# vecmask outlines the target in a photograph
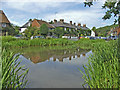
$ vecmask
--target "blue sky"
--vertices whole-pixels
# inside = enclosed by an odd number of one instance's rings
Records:
[[[22,1],[12,0],[5,0],[1,2],[2,4],[2,10],[4,11],[11,23],[21,26],[29,20],[30,18],[33,19],[35,18],[40,19],[47,21],[53,20],[56,19],[59,21],[59,19],[64,19],[64,21],[69,23],[69,21],[73,21],[73,24],[75,21],[76,25],[78,23],[85,24],[88,26],[86,27],[92,28],[93,26],[98,27],[109,25],[113,24],[114,19],[113,17],[109,20],[104,21],[102,18],[105,14],[105,10],[104,10],[101,8],[104,2],[104,0],[98,1],[100,2],[95,2],[93,6],[89,8],[90,7],[84,7],[83,1],[81,0],[53,0],[55,1],[51,0],[26,0]]]

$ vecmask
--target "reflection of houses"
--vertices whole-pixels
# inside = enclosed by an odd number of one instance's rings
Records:
[[[117,28],[112,28],[108,33],[108,35],[112,36],[116,36],[120,35],[120,27],[115,27]]]
[[[39,28],[42,24],[46,24],[47,26],[50,30],[53,29],[54,29],[54,27],[50,25],[50,24],[45,21],[36,19],[32,20],[30,20],[25,24],[21,27],[21,32],[20,30],[21,33],[25,31],[26,28],[30,26],[34,27],[38,27]]]
[[[1,26],[4,30],[3,32],[2,30],[2,35],[6,35],[7,30],[8,32],[7,28],[8,26],[8,28],[13,26],[10,25],[10,22],[5,14],[1,9],[0,11],[0,28]]]
[[[85,56],[85,52],[86,53],[90,50],[79,50],[81,51],[76,50],[75,53],[73,50],[72,52],[72,48],[69,53],[69,50],[65,51],[67,50],[61,50],[63,51],[59,50],[55,51],[56,50],[52,50],[48,52],[44,52],[36,53],[30,53],[32,52],[28,53],[27,53],[23,55],[27,58],[30,58],[31,61],[36,64],[36,63],[45,62],[46,60],[50,60],[51,56],[53,59],[53,61],[56,61],[58,58],[59,62],[63,62],[64,57],[65,58],[69,58],[70,61],[72,58],[72,57],[75,58],[77,57],[78,59],[82,53],[83,56]],[[45,54],[47,53],[47,55]],[[67,53],[64,53],[65,52]]]

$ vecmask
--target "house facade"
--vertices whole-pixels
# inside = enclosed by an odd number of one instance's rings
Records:
[[[12,27],[10,24],[10,22],[5,14],[1,9],[0,11],[0,25],[1,29],[5,29],[4,30],[3,32],[2,30],[2,35],[6,35],[7,34],[7,30],[5,30],[6,27]]]
[[[115,27],[117,28],[112,28],[108,33],[108,35],[113,36],[119,36],[120,34],[120,27]]]
[[[60,21],[58,21],[55,19],[54,18],[54,23],[53,24],[49,24],[55,27],[63,27],[66,32],[67,28],[69,28],[69,30],[73,29],[74,30],[78,30],[82,29],[85,30],[90,29],[86,27],[86,23],[85,25],[84,23],[82,27],[80,23],[79,22],[77,26],[76,23],[72,23],[72,21],[69,22],[71,23],[68,23],[64,22],[64,19],[60,19]]]
[[[58,21],[55,19],[54,18],[54,22],[51,24],[47,22],[42,20],[34,19],[35,20],[30,20],[21,27],[20,32],[21,33],[22,33],[28,28],[26,27],[33,26],[31,27],[36,27],[40,28],[42,24],[46,24],[50,31],[48,35],[50,36],[55,34],[53,33],[52,29],[53,30],[58,27],[64,28],[62,29],[65,31],[69,31],[78,32],[78,30],[80,34],[84,34],[82,33],[87,34],[88,32],[91,33],[90,29],[89,31],[89,28],[86,27],[86,23],[85,25],[84,23],[82,27],[80,23],[79,22],[77,26],[76,23],[72,23],[72,21],[69,22],[71,23],[68,23],[64,22],[64,19],[60,19],[60,21]]]
[[[60,19],[58,22],[55,18],[53,24],[49,24],[56,28],[57,27],[61,27],[65,30],[63,31],[68,31],[66,30],[71,31],[72,29],[73,32],[78,31],[79,31],[80,35],[81,34],[88,32],[88,29],[90,33],[91,33],[91,32],[88,27],[86,27],[86,23],[85,25],[84,23],[82,27],[80,23],[79,22],[77,26],[75,22],[74,24],[71,20],[69,23],[64,22],[64,19]]]
[[[21,27],[20,32],[21,33],[22,33],[28,28],[26,27],[33,26],[31,27],[36,27],[41,28],[39,27],[43,24],[46,24],[47,26],[50,30],[53,29],[54,29],[54,27],[50,25],[50,24],[45,21],[36,19],[32,20],[30,20]]]

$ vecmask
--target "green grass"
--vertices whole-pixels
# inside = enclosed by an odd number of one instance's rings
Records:
[[[12,39],[12,37],[8,38],[9,37],[4,37],[4,39],[2,39],[2,47],[5,48],[13,48],[11,47],[16,48],[20,47],[21,48],[35,46],[41,46],[39,47],[43,46],[41,47],[46,46],[64,46],[69,45],[76,46],[80,46],[81,49],[91,49],[93,44],[96,43],[101,42],[105,42],[105,40],[94,40],[84,39],[86,38],[82,39],[78,40],[79,41],[74,41],[66,39],[58,38],[60,39],[40,39],[26,40],[19,39],[15,40],[17,39]]]
[[[25,69],[24,66],[22,66],[20,65],[21,61],[18,61],[19,55],[17,55],[15,56],[12,52],[8,52],[10,51],[4,49],[2,52],[2,77],[1,81],[2,85],[2,89],[9,88],[15,89],[18,88],[24,88],[27,82],[26,78],[25,78],[28,72],[28,69]]]
[[[68,45],[72,45],[73,43],[74,42],[66,39],[34,39],[32,40],[21,40],[9,41],[11,42],[5,41],[3,39],[2,43],[2,47],[8,48],[8,47],[12,48],[10,47],[22,47],[35,46],[51,46],[62,45],[63,46]]]
[[[85,71],[85,73],[80,70],[83,75],[83,77],[85,81],[85,84],[84,82],[83,87],[86,83],[90,88],[117,88],[119,87],[120,89],[119,78],[120,78],[119,75],[120,74],[119,71],[120,71],[118,57],[118,42],[116,41],[112,41],[108,42],[103,42],[94,44],[93,56],[92,54],[89,59],[89,64],[85,65],[83,65],[83,67]]]

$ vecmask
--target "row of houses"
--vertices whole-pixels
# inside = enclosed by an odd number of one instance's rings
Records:
[[[79,22],[77,26],[76,23],[72,23],[72,21],[69,22],[71,23],[68,23],[64,22],[64,19],[60,19],[58,22],[55,18],[54,20],[55,21],[51,24],[43,20],[40,20],[36,19],[32,20],[30,19],[29,21],[22,26],[20,31],[21,33],[25,31],[25,29],[28,29],[26,28],[30,26],[35,27],[39,27],[43,24],[46,24],[49,29],[50,30],[55,29],[57,27],[63,27],[65,31],[66,31],[68,27],[69,31],[73,30],[73,31],[82,29],[83,30],[89,30],[89,28],[85,26],[87,25],[85,24],[84,23],[82,27],[80,23]]]
[[[35,27],[39,27],[43,24],[46,24],[49,29],[50,30],[55,29],[57,27],[63,27],[65,31],[67,30],[71,31],[71,30],[75,31],[76,30],[85,30],[83,31],[91,30],[85,25],[87,24],[83,24],[83,27],[79,22],[76,26],[76,23],[74,23],[71,21],[68,23],[64,22],[64,19],[60,19],[58,22],[55,18],[53,22],[54,23],[50,23],[43,20],[33,19],[32,21],[31,19],[27,22],[21,27],[20,27],[19,31],[20,29],[20,33],[23,33],[27,28],[28,27],[30,26]],[[0,12],[0,32],[1,30],[1,28],[12,27],[12,26],[10,22],[5,14],[1,9]],[[112,37],[112,35],[117,36],[120,34],[120,28],[118,27],[113,29],[107,34],[110,34]],[[91,36],[95,36],[95,34],[92,30],[91,32]],[[5,35],[5,32],[3,31],[2,30],[2,34],[0,33],[2,35]]]

